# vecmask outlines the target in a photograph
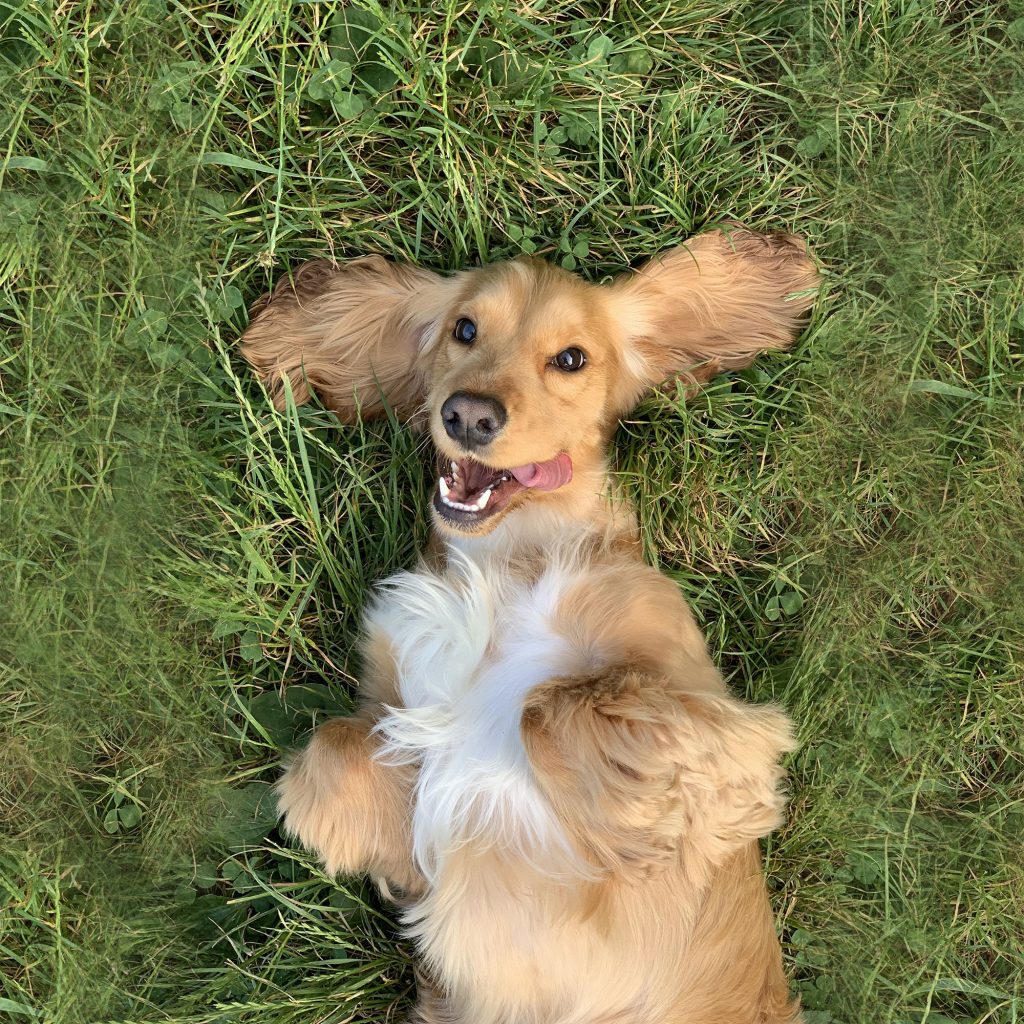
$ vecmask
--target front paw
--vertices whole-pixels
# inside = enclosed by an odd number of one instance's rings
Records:
[[[354,873],[365,867],[360,862],[364,838],[353,834],[362,810],[371,770],[368,729],[366,723],[356,718],[336,718],[327,722],[316,731],[309,744],[288,767],[277,788],[279,812],[284,816],[284,829],[315,854],[329,873]]]
[[[721,864],[741,846],[769,833],[780,822],[783,809],[781,754],[795,747],[789,720],[776,708],[746,704],[726,694],[682,691],[668,680],[628,670],[588,679],[555,679],[530,691],[524,705],[522,727],[523,743],[541,789],[559,814],[601,864],[630,873],[635,865],[663,865],[685,847],[692,863]]]
[[[552,748],[567,745],[578,750],[581,744],[607,751],[610,743],[628,746],[638,744],[647,749],[654,745],[664,745],[669,735],[665,727],[670,705],[663,685],[633,671],[612,671],[590,676],[552,679],[535,687],[527,694],[522,713],[521,730],[528,747],[551,754]]]

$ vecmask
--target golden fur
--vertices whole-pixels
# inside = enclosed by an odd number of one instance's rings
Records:
[[[434,1022],[636,1022],[692,1024],[782,1024],[800,1017],[786,987],[756,842],[778,824],[782,811],[780,755],[793,748],[789,722],[779,710],[749,705],[729,696],[677,587],[640,560],[633,516],[607,477],[607,447],[617,420],[649,389],[679,377],[699,383],[721,369],[747,365],[758,351],[788,345],[809,306],[818,275],[796,239],[735,229],[704,234],[607,286],[595,286],[537,260],[516,261],[444,277],[370,256],[344,265],[307,263],[258,307],[242,347],[280,405],[286,378],[297,402],[314,392],[345,421],[389,408],[425,428],[446,460],[466,457],[442,426],[440,407],[456,390],[497,396],[508,411],[507,426],[477,459],[494,469],[571,456],[572,481],[552,491],[523,488],[485,522],[456,528],[434,509],[436,537],[427,563],[390,583],[369,614],[359,714],[321,727],[280,782],[285,824],[335,872],[369,872],[405,907],[404,920],[422,955],[418,1019]],[[509,770],[508,792],[488,789],[456,731],[467,723],[493,729]],[[568,345],[585,350],[588,364],[578,373],[562,373],[550,361]],[[467,316],[479,330],[471,346],[451,340],[454,324]],[[451,798],[451,817],[433,821],[422,801]],[[483,692],[487,699],[470,716],[469,703]]]

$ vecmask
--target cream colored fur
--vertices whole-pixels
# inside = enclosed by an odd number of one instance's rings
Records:
[[[779,710],[748,705],[728,694],[677,587],[640,559],[633,514],[610,486],[605,451],[616,420],[647,389],[679,374],[700,381],[720,367],[745,365],[759,349],[787,345],[808,306],[817,275],[795,240],[736,229],[700,237],[609,287],[599,288],[536,261],[486,268],[447,279],[375,260],[298,272],[294,286],[282,284],[246,333],[244,351],[279,399],[282,374],[301,400],[311,387],[344,418],[389,406],[426,425],[443,457],[461,457],[438,423],[440,404],[458,388],[499,396],[510,414],[507,429],[488,451],[487,465],[510,467],[568,452],[575,468],[571,484],[549,493],[526,491],[483,528],[460,532],[436,516],[437,536],[422,565],[383,583],[368,613],[359,715],[325,724],[285,773],[279,792],[286,825],[335,872],[369,872],[401,903],[403,920],[421,955],[419,1019],[470,1024],[669,1024],[779,1024],[799,1018],[784,978],[756,845],[783,817],[779,758],[794,746],[789,722]],[[546,358],[568,343],[586,348],[588,367],[570,378],[548,373]],[[472,314],[481,334],[470,350],[448,341],[455,319]]]

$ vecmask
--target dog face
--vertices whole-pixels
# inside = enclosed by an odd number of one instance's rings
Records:
[[[701,382],[722,369],[746,366],[760,350],[787,346],[811,303],[818,275],[800,243],[788,236],[756,234],[740,228],[704,234],[608,285],[597,286],[538,260],[517,260],[445,277],[371,257],[339,266],[323,261],[307,264],[258,306],[243,340],[243,354],[258,368],[280,406],[287,386],[300,403],[314,390],[345,421],[388,408],[428,429],[438,455],[439,478],[431,502],[436,526],[445,533],[483,534],[520,509],[561,503],[603,474],[606,446],[617,420],[649,389],[677,376]]]
[[[623,377],[621,332],[611,313],[604,289],[588,285],[574,276],[534,259],[503,264],[468,274],[438,327],[427,357],[426,390],[427,423],[439,457],[439,479],[432,503],[436,523],[441,529],[485,533],[515,509],[569,485],[574,475],[600,461],[607,436],[615,421],[614,384]]]

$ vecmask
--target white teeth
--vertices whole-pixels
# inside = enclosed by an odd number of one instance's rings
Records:
[[[478,512],[484,509],[489,502],[493,492],[493,488],[489,487],[479,494],[475,503],[470,504],[454,501],[449,498],[451,491],[451,486],[447,483],[446,479],[443,475],[439,477],[439,491],[442,502],[449,507],[462,511]],[[453,473],[453,477],[457,475],[458,464],[453,461],[451,465]]]
[[[453,501],[448,497],[450,490],[442,477],[440,480],[440,494],[442,502],[446,505],[452,508],[463,511],[476,512],[481,511],[487,504],[492,493],[490,488],[482,492],[475,503],[470,504]]]

